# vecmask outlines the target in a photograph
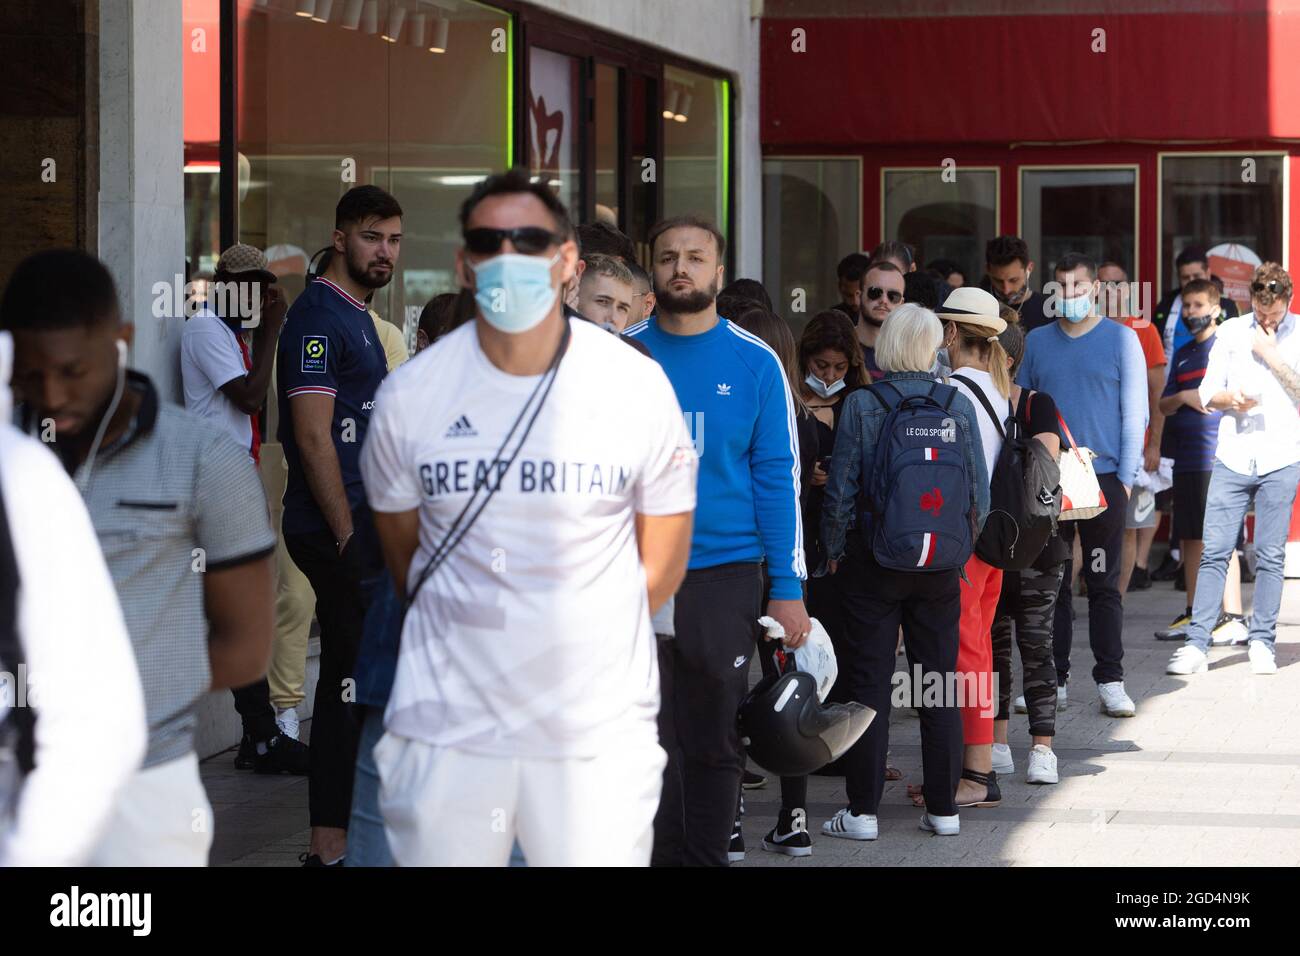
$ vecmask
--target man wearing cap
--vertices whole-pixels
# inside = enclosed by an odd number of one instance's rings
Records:
[[[286,313],[286,303],[264,254],[252,245],[235,244],[220,256],[207,300],[186,323],[181,342],[181,371],[186,408],[231,435],[256,464],[260,464],[259,412],[265,401],[274,363],[276,341]],[[260,773],[308,773],[307,747],[279,729],[267,679],[262,678],[253,685],[232,690],[242,725],[241,743],[235,762],[237,769],[253,769]],[[232,502],[230,507],[251,507],[245,502]],[[245,338],[251,329],[251,345]]]
[[[1072,546],[1076,531],[1082,544],[1083,574],[1087,583],[1090,641],[1096,664],[1093,669],[1103,712],[1112,717],[1134,717],[1135,705],[1124,689],[1122,657],[1123,606],[1119,587],[1125,519],[1129,496],[1141,465],[1148,410],[1146,363],[1135,331],[1117,322],[1106,321],[1097,311],[1099,283],[1096,261],[1077,253],[1066,253],[1055,266],[1055,293],[1046,307],[1058,320],[1029,332],[1026,339],[1025,357],[1017,378],[1019,386],[1052,394],[1075,442],[1094,452],[1093,466],[1107,509],[1091,519],[1062,522],[1062,537]],[[1067,687],[1072,631],[1070,583],[1072,575],[1068,566],[1055,612],[1054,643],[1059,689]]]
[[[263,253],[251,245],[236,244],[226,250],[219,259],[208,299],[186,323],[181,342],[181,366],[186,409],[217,423],[257,460],[261,438],[256,418],[265,401],[275,357],[275,343],[288,306]],[[251,331],[252,350],[244,337]]]

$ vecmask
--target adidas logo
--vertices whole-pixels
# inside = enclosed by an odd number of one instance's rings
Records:
[[[719,383],[717,386],[717,395],[728,396],[731,394],[731,385],[724,383]]]
[[[468,419],[467,415],[462,415],[459,419],[454,422],[445,433],[444,437],[449,438],[477,436],[477,432]]]

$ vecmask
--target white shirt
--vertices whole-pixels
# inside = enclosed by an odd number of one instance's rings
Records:
[[[1259,397],[1260,403],[1244,414],[1224,409],[1219,426],[1216,457],[1226,468],[1243,475],[1264,475],[1300,461],[1300,415],[1295,401],[1291,399],[1265,363],[1253,354],[1255,319],[1252,312],[1226,321],[1219,326],[1199,391],[1201,402],[1206,404],[1219,391],[1240,389],[1245,395]],[[1297,315],[1288,311],[1276,331],[1278,349],[1284,362],[1293,369],[1300,367],[1300,337],[1297,333]]]
[[[143,760],[146,742],[145,707],[134,654],[112,582],[82,498],[51,450],[5,423],[0,423],[0,479],[20,580],[17,627],[26,663],[26,679],[20,682],[27,701],[36,707],[35,767],[22,782],[12,818],[3,811],[14,795],[0,791],[0,866],[85,866],[99,843],[120,794]],[[0,696],[0,721],[5,718],[13,686],[6,677]]]
[[[185,323],[181,343],[181,366],[185,405],[188,410],[215,421],[251,454],[252,436],[252,418],[238,408],[221,390],[222,386],[247,374],[236,333],[212,311],[205,306]]]
[[[978,385],[992,407],[1001,416],[996,424],[979,399],[965,383],[949,377],[948,383],[954,385],[975,407],[982,447],[986,461],[986,473],[991,481],[996,463],[1001,450],[1003,437],[1000,429],[1008,415],[1008,399],[999,393],[989,372],[969,367],[954,369],[952,375],[962,375]]]
[[[419,511],[419,545],[407,575],[412,584],[470,497],[476,479],[499,481],[501,486],[453,553],[425,583],[405,621],[397,670],[384,724],[393,734],[483,754],[554,758],[594,756],[625,732],[653,734],[658,707],[657,655],[635,531],[635,515],[659,516],[692,511],[698,462],[674,392],[661,368],[606,331],[574,318],[570,346],[526,443],[501,480],[491,462],[539,379],[504,374],[483,355],[474,321],[456,330],[389,375],[379,390],[360,464],[370,504],[376,512]]]

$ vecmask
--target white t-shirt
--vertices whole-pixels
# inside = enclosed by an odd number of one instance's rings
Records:
[[[216,315],[205,307],[185,323],[181,344],[181,366],[186,409],[213,420],[251,454],[252,436],[252,418],[237,408],[221,390],[221,386],[246,375],[240,346],[234,331]]]
[[[975,407],[987,472],[990,482],[1001,448],[1003,439],[1000,428],[1008,415],[1008,399],[999,393],[989,372],[969,367],[953,369],[952,375],[960,375],[977,384],[994,410],[999,413],[999,422],[995,424],[978,398],[964,382],[950,378],[948,383],[955,386]]]
[[[587,757],[601,752],[623,733],[653,734],[659,701],[656,649],[635,533],[635,515],[662,516],[694,510],[697,459],[674,392],[660,366],[593,324],[573,318],[571,341],[546,402],[518,456],[501,478],[493,458],[540,378],[508,375],[492,365],[480,347],[476,323],[465,324],[389,375],[379,389],[360,463],[370,505],[376,512],[420,511],[419,545],[408,572],[412,584],[470,497],[476,480],[500,482],[499,489],[447,561],[424,583],[403,627],[400,656],[384,724],[395,735],[484,754],[537,757]],[[502,456],[508,460],[527,421],[527,416]]]

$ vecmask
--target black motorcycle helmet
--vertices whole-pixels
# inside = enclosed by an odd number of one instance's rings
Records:
[[[860,738],[876,715],[875,710],[857,703],[822,704],[817,697],[815,678],[807,672],[791,670],[786,673],[764,677],[742,701],[738,714],[738,728],[748,756],[769,772],[781,776],[795,776],[808,774],[839,758]]]

